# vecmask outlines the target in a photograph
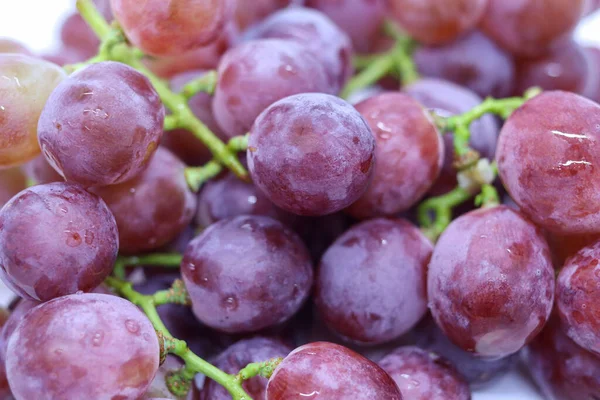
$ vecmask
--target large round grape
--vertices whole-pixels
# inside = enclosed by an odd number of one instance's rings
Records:
[[[0,58],[0,103],[0,168],[24,163],[40,153],[37,137],[38,120],[46,102],[51,93],[55,88],[66,76],[65,72],[58,66],[46,61],[21,54],[15,54],[1,53]]]
[[[328,84],[325,69],[311,53],[301,44],[279,39],[265,39],[246,42],[228,51],[221,60],[218,70],[218,80],[213,101],[213,110],[216,121],[226,136],[244,135],[248,132],[258,115],[267,107],[278,100],[294,94],[308,92],[333,92]]]
[[[317,342],[304,345],[291,352],[278,367],[269,380],[265,400],[277,400],[300,399],[307,397],[317,400],[336,400],[343,399],[366,400],[380,399],[393,400],[402,400],[403,398],[398,388],[390,376],[382,369],[371,361],[345,347],[336,344],[324,342]]]
[[[189,244],[184,254],[182,265],[182,275],[192,303],[193,311],[200,321],[215,329],[232,333],[250,332],[278,324],[290,318],[306,300],[312,283],[313,273],[310,257],[304,245],[298,237],[280,223],[270,218],[261,216],[240,216],[217,222],[204,231]]]
[[[326,215],[345,208],[358,199],[366,190],[371,179],[375,158],[375,140],[372,132],[365,120],[348,102],[330,95],[310,93],[287,97],[268,107],[256,120],[249,135],[248,164],[254,183],[280,208],[301,215]]]
[[[232,11],[232,3],[228,0],[146,0],[142,3],[137,0],[111,0],[112,9],[129,40],[137,47],[141,49],[146,53],[157,56],[175,55],[199,48],[208,44],[217,39]]]
[[[115,219],[106,205],[99,197],[86,191],[78,185],[67,183],[54,183],[34,186],[19,193],[0,210],[0,277],[11,289],[22,297],[40,301],[46,301],[56,297],[72,294],[78,291],[90,291],[97,287],[112,271],[118,250],[118,234]]]
[[[540,226],[560,234],[571,234],[594,233],[600,231],[600,171],[596,166],[600,164],[600,105],[570,92],[552,91],[543,93],[526,102],[509,117],[501,130],[496,157],[500,176],[505,187],[524,213]]]
[[[349,340],[365,344],[374,344],[383,343],[397,338],[410,330],[423,317],[427,310],[427,301],[425,275],[433,248],[430,242],[415,226],[404,220],[373,219],[354,226],[335,241],[322,257],[316,279],[315,303],[325,323],[331,330]]]
[[[143,171],[157,148],[163,132],[164,109],[159,97],[148,79],[131,67],[115,62],[101,62],[87,67],[73,74],[59,85],[51,94],[39,120],[38,129],[39,144],[45,156],[57,171],[69,181],[76,182],[86,186],[117,184],[133,178]]]
[[[484,13],[488,0],[455,0],[451,1],[443,0],[390,0],[391,15],[411,37],[424,44],[433,45],[448,43],[476,26]]]
[[[366,218],[374,216],[392,216],[409,209],[426,194],[440,174],[444,157],[444,143],[428,111],[421,105],[406,94],[390,92],[374,96],[356,105],[356,109],[364,117],[374,134],[376,143],[376,162],[373,174],[373,180],[364,194],[347,211],[356,218]]]
[[[504,205],[472,211],[454,220],[444,232],[435,246],[428,271],[428,292],[429,306],[437,324],[452,341],[464,350],[483,356],[500,358],[515,353],[528,343],[542,328],[549,316],[554,298],[554,272],[548,247],[539,229],[523,216]]]
[[[142,396],[158,370],[160,349],[157,335],[147,317],[133,304],[116,296],[100,294],[76,294],[55,299],[40,306],[28,313],[19,325],[9,341],[6,362],[10,387],[17,400],[29,400],[82,399],[86,398],[102,400],[116,399],[133,400]]]
[[[185,165],[167,149],[160,147],[146,168],[138,177],[120,184],[91,189],[105,201],[115,218],[118,226],[120,251],[124,253],[134,254],[157,249],[175,239],[193,219],[196,209],[196,197],[188,187],[184,174]]]

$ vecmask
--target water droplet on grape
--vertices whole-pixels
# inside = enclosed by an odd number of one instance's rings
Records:
[[[237,309],[238,307],[238,302],[235,296],[229,296],[223,300],[224,306],[227,310],[233,311]]]
[[[65,233],[67,234],[67,238],[66,243],[69,247],[76,247],[80,245],[82,241],[81,235],[77,232],[73,232],[69,230],[66,230]]]
[[[84,237],[86,244],[91,245],[93,242],[95,238],[94,232],[90,230],[86,230],[84,236]]]
[[[99,331],[95,333],[92,339],[92,344],[97,347],[101,345],[103,341],[104,337],[104,333],[103,331]]]
[[[140,328],[138,323],[130,319],[127,319],[125,322],[125,326],[128,331],[135,334],[139,333]]]

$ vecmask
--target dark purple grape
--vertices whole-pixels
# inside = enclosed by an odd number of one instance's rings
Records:
[[[354,226],[336,240],[323,256],[316,279],[315,303],[326,325],[336,333],[352,341],[367,344],[375,344],[387,342],[397,338],[412,329],[427,311],[426,285],[425,280],[427,266],[433,250],[432,244],[416,227],[404,220],[373,219]]]
[[[17,167],[15,167],[8,169],[0,169],[0,208],[6,204],[12,197],[27,187],[27,180],[25,175],[21,169]]]
[[[596,168],[600,161],[600,105],[570,92],[552,91],[543,93],[526,102],[507,119],[501,131],[496,158],[501,179],[505,187],[522,211],[541,227],[559,234],[577,234],[598,233],[600,221],[600,170]]]
[[[275,371],[268,383],[265,400],[286,400],[307,398],[322,400],[337,400],[342,399],[365,400],[381,399],[392,400],[403,400],[402,395],[391,377],[376,364],[347,348],[336,344],[324,342],[317,342],[305,345],[296,349],[287,356]]]
[[[402,394],[404,399],[415,400],[471,400],[471,394],[468,383],[464,379],[446,359],[434,353],[415,347],[400,347],[383,358],[377,363],[394,379]]]
[[[229,137],[246,134],[250,129],[256,118],[263,110],[278,100],[294,94],[308,92],[333,92],[329,87],[325,70],[316,59],[303,45],[284,40],[274,39],[265,39],[246,42],[228,51],[221,60],[218,70],[218,81],[213,100],[214,117],[225,135]]]
[[[341,210],[354,202],[365,192],[372,176],[375,152],[375,139],[367,123],[351,105],[343,100],[330,95],[311,93],[291,96],[270,105],[256,120],[249,135],[248,164],[253,181],[267,196],[271,201],[284,210],[301,215],[325,215]]]
[[[147,78],[129,66],[115,62],[101,62],[87,67],[73,74],[65,80],[52,92],[40,117],[38,125],[38,140],[44,154],[52,166],[69,181],[73,181],[86,186],[118,184],[133,178],[144,170],[159,144],[163,131],[164,109],[159,97]]]
[[[29,178],[33,180],[37,184],[44,184],[56,182],[61,182],[65,179],[57,173],[55,169],[51,166],[43,155],[40,155],[35,158],[22,166],[23,169]]]
[[[348,212],[356,218],[366,218],[376,216],[391,216],[407,210],[425,195],[439,176],[444,158],[444,142],[427,110],[406,94],[390,92],[374,96],[356,105],[356,109],[366,120],[374,134],[376,143],[376,162],[373,174],[373,180],[364,195],[349,207]]]
[[[193,311],[200,321],[217,330],[232,333],[252,332],[284,322],[292,316],[306,300],[312,283],[313,273],[310,258],[305,247],[299,238],[279,222],[263,216],[240,216],[216,222],[204,231],[188,245],[182,264],[183,278],[191,299]]]
[[[213,362],[216,367],[227,373],[235,375],[243,368],[250,363],[260,362],[279,357],[284,358],[290,353],[292,349],[277,340],[261,337],[241,340],[224,350]],[[230,400],[231,396],[224,387],[211,380],[207,380],[203,389],[200,398],[208,400]],[[244,382],[243,386],[246,392],[250,395],[252,399],[264,399],[267,383],[267,379],[258,376]]]
[[[554,272],[548,247],[539,229],[518,213],[505,206],[498,206],[472,211],[454,220],[444,232],[435,246],[428,271],[428,292],[429,306],[436,323],[451,340],[464,350],[486,357],[504,357],[517,352],[539,333],[550,314],[554,297]]]
[[[170,152],[161,147],[150,161],[147,168],[137,177],[121,184],[95,188],[91,189],[104,200],[115,217],[118,226],[120,251],[124,253],[133,254],[157,249],[175,239],[188,225],[193,219],[196,209],[196,198],[187,185],[184,173],[185,165]]]
[[[118,235],[116,222],[109,209],[101,198],[84,190],[78,185],[67,183],[52,183],[30,187],[18,194],[0,210],[0,277],[18,296],[39,301],[45,301],[79,291],[90,291],[97,287],[112,271],[118,250]]]
[[[515,67],[512,57],[500,48],[480,31],[474,31],[453,42],[442,46],[425,46],[417,48],[414,54],[414,60],[420,73],[425,76],[444,79],[468,88],[484,98],[488,96],[500,98],[507,97],[512,93],[515,74]]]
[[[58,298],[43,304],[27,314],[13,334],[8,345],[6,365],[10,387],[17,399],[55,400],[60,398],[71,399],[136,399],[142,396],[156,374],[159,364],[159,345],[157,336],[150,322],[144,314],[131,303],[116,296],[99,294],[76,294]]]

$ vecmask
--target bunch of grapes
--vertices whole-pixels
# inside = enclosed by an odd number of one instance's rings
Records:
[[[552,400],[600,399],[600,104],[600,49],[582,47],[571,38],[575,26],[600,3],[586,0],[169,0],[77,0],[78,11],[61,26],[62,49],[55,55],[37,56],[13,40],[0,38],[0,278],[17,297],[0,315],[0,400],[182,400],[350,400],[465,400],[522,361],[545,397]]]

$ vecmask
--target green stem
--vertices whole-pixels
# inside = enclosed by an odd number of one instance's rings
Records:
[[[162,290],[157,292],[152,296],[155,305],[171,304],[190,305],[191,303],[188,293],[182,280],[176,279],[168,290]]]
[[[248,140],[249,138],[247,133],[246,135],[238,136],[231,138],[228,142],[228,148],[232,151],[237,153],[238,152],[246,151],[248,147]]]
[[[371,64],[377,59],[386,53],[375,53],[377,54],[373,54],[355,55],[353,58],[353,62],[354,68],[359,70],[363,69],[367,67]]]
[[[119,256],[118,262],[122,263],[126,266],[147,266],[152,265],[152,266],[175,267],[179,267],[181,263],[182,259],[182,255],[177,253],[153,253],[149,254],[135,256]]]
[[[441,196],[429,198],[419,205],[418,210],[418,219],[423,231],[431,240],[435,242],[439,236],[450,223],[452,219],[452,214],[453,208],[472,198],[474,194],[460,187],[456,187],[455,189]],[[435,219],[432,219],[431,213],[435,214]]]
[[[283,360],[280,356],[263,362],[252,363],[243,368],[238,374],[237,377],[240,382],[250,379],[257,376],[261,376],[268,379],[271,377],[274,371],[277,367]]]
[[[181,94],[188,100],[198,93],[203,92],[207,93],[211,95],[213,94],[217,84],[217,80],[218,76],[216,71],[212,70],[200,77],[187,83],[183,88]]]
[[[185,169],[185,177],[189,187],[192,191],[196,192],[201,188],[202,184],[218,175],[222,170],[222,166],[214,160],[209,162],[203,166],[197,167],[189,167]]]
[[[173,130],[178,129],[179,123],[178,117],[174,115],[169,115],[165,116],[163,129],[166,131],[170,131]]]
[[[489,184],[484,184],[481,189],[481,193],[475,197],[475,205],[483,208],[492,207],[499,205],[500,201],[498,193],[496,189],[493,185]]]
[[[340,97],[347,99],[353,92],[369,86],[375,83],[388,74],[395,65],[395,57],[392,52],[387,52],[378,57],[368,66],[362,71],[353,77],[346,85],[340,94]]]
[[[104,18],[98,11],[95,6],[92,0],[77,0],[76,6],[78,11],[82,17],[87,23],[94,32],[99,39],[102,40],[108,37],[111,31],[111,27]]]

